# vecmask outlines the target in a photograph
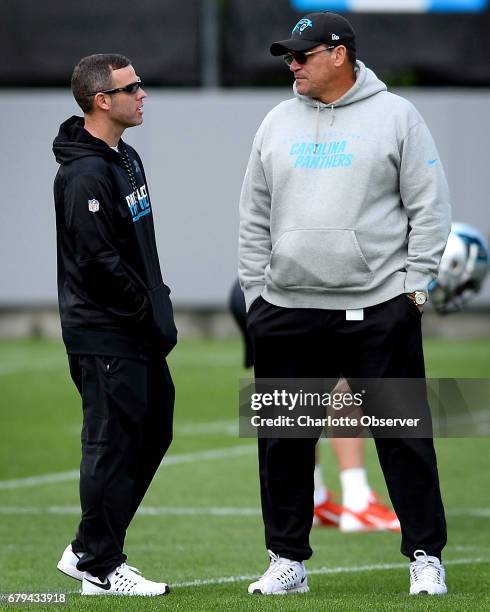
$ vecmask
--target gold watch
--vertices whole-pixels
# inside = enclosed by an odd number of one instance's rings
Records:
[[[427,299],[427,293],[424,291],[418,291],[418,290],[411,293],[407,293],[406,295],[413,301],[415,305],[419,306],[423,306],[426,303]]]

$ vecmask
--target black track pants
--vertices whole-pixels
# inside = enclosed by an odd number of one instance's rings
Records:
[[[345,311],[282,308],[270,304],[260,297],[252,305],[248,314],[248,328],[254,344],[256,378],[362,378],[424,378],[425,374],[421,330],[421,314],[405,294],[364,310],[364,321],[347,321]],[[261,498],[267,548],[280,555],[295,560],[307,560],[313,554],[308,541],[313,514],[313,477],[316,439],[275,439],[258,440]],[[440,557],[446,542],[446,526],[439,485],[436,458],[432,438],[415,439],[378,438],[375,445],[393,506],[400,520],[402,532],[401,552],[412,559],[415,549],[424,549],[427,554]]]
[[[174,398],[174,387],[165,359],[142,361],[117,357],[69,355],[71,376],[81,395],[83,407],[82,456],[80,471],[80,495],[82,516],[76,537],[72,544],[73,551],[86,553],[78,564],[78,570],[87,571],[103,580],[107,574],[126,560],[123,550],[126,530],[142,500],[171,442]]]

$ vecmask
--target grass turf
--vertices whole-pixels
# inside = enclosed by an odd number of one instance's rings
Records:
[[[59,343],[33,340],[0,343],[0,592],[69,592],[69,603],[64,609],[108,610],[120,606],[130,610],[170,609],[175,610],[314,610],[325,608],[340,610],[390,610],[408,607],[414,610],[485,610],[490,608],[486,579],[490,563],[487,460],[489,447],[487,439],[437,440],[442,489],[448,513],[449,541],[445,554],[450,594],[442,598],[407,598],[407,565],[399,553],[399,536],[387,533],[344,535],[334,530],[318,528],[312,531],[313,558],[308,562],[310,594],[275,598],[250,597],[246,594],[247,576],[258,576],[267,566],[259,508],[256,455],[253,441],[237,438],[234,423],[237,413],[238,378],[249,375],[241,369],[240,342],[233,340],[182,341],[169,359],[177,390],[175,439],[169,454],[175,461],[160,469],[144,502],[145,513],[138,514],[128,532],[126,548],[130,561],[151,578],[161,577],[175,586],[169,597],[153,599],[134,598],[120,602],[108,597],[82,598],[74,593],[80,584],[56,572],[56,562],[73,533],[77,520],[78,495],[76,480],[6,488],[5,480],[76,470],[79,460],[80,400],[69,377],[63,349]],[[488,377],[490,373],[490,340],[466,341],[429,340],[425,347],[428,375],[443,377]],[[366,442],[366,460],[372,487],[386,496],[372,441]],[[328,484],[338,490],[338,479],[331,451],[325,442],[322,447],[322,459]],[[45,606],[22,606],[40,610]],[[207,451],[219,449],[214,457]]]

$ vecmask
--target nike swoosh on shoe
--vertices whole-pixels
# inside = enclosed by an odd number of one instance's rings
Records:
[[[104,590],[110,590],[111,586],[111,582],[106,578],[106,579],[105,583],[97,583],[92,581],[87,578],[85,578],[85,580],[95,586]]]

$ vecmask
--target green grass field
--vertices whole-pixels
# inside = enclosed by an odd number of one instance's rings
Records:
[[[174,588],[166,598],[117,600],[108,597],[82,598],[76,594],[79,584],[56,571],[57,560],[72,536],[78,519],[77,467],[79,463],[80,402],[69,376],[62,344],[44,341],[11,341],[0,343],[0,592],[68,592],[70,610],[112,610],[119,607],[129,610],[351,610],[490,610],[488,583],[490,556],[488,453],[490,446],[488,439],[449,439],[437,441],[442,489],[448,513],[449,542],[445,554],[449,596],[409,598],[407,562],[399,553],[399,535],[389,533],[343,534],[331,529],[317,528],[312,531],[313,558],[308,563],[310,594],[268,598],[246,595],[247,583],[267,567],[259,505],[255,442],[237,437],[238,379],[248,375],[241,367],[241,350],[238,340],[182,341],[169,359],[177,390],[174,443],[127,535],[128,561],[150,578],[167,580]],[[425,343],[428,375],[443,377],[490,377],[490,339],[470,342],[432,340]],[[367,461],[371,484],[382,496],[386,493],[371,441],[367,441]],[[328,442],[323,443],[322,460],[329,486],[339,490],[336,469]],[[35,610],[57,607],[36,605]]]

